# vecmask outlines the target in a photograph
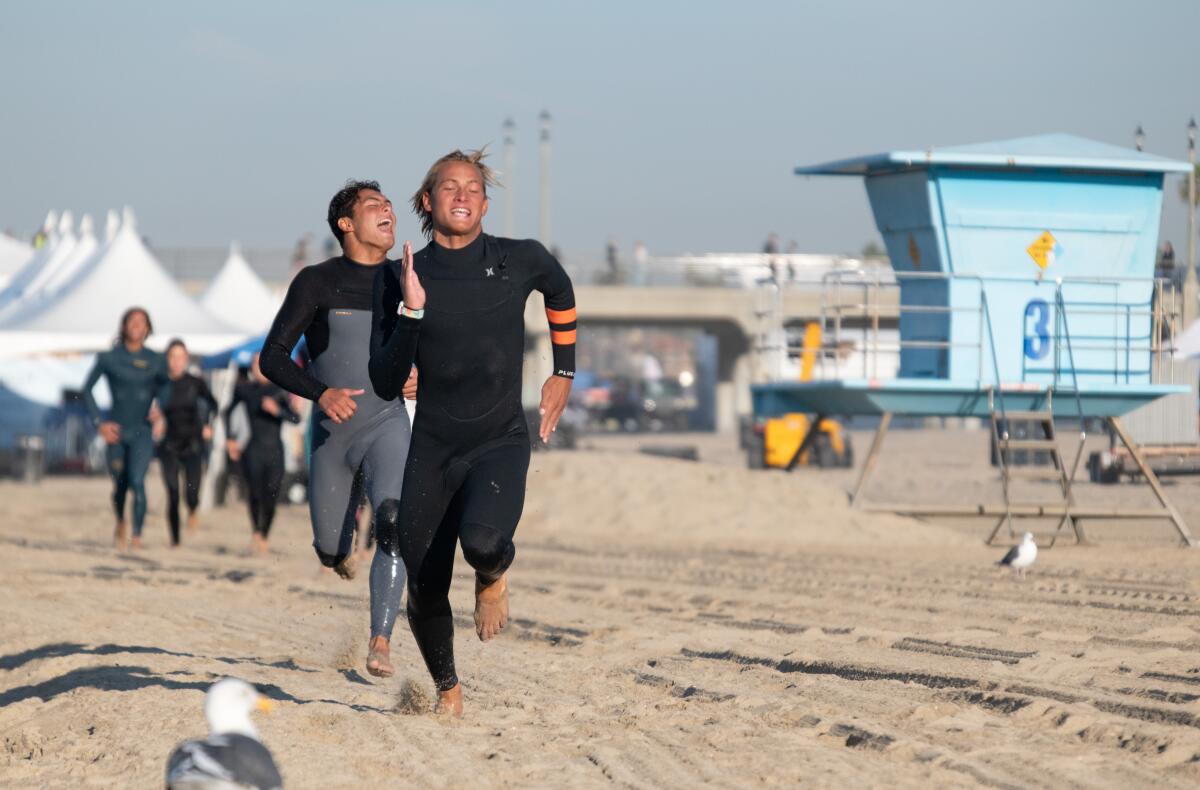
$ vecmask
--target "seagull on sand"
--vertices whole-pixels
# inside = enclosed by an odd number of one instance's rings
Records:
[[[997,564],[1010,567],[1023,578],[1027,569],[1034,564],[1038,551],[1031,532],[1026,532],[1021,543],[1011,548]]]
[[[232,790],[236,789],[274,790],[282,787],[282,778],[270,753],[259,739],[257,731],[250,718],[250,712],[256,708],[267,713],[271,707],[270,701],[263,697],[247,682],[233,678],[225,678],[210,686],[205,698],[205,713],[210,729],[209,736],[202,740],[186,741],[178,746],[168,760],[166,786],[168,790]]]

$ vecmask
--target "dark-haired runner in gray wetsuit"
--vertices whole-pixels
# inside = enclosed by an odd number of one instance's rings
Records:
[[[372,290],[375,273],[394,243],[395,216],[390,203],[373,182],[353,182],[335,196],[329,208],[329,223],[345,254],[299,271],[268,334],[260,358],[260,369],[269,379],[290,392],[314,401],[309,494],[315,549],[321,563],[349,579],[356,573],[353,545],[356,512],[361,495],[354,482],[359,470],[373,509],[376,535],[395,535],[396,501],[400,498],[410,434],[409,416],[401,402],[383,400],[374,394],[368,374],[372,313]],[[379,541],[370,572],[371,628],[367,665],[369,673],[384,677],[392,675],[389,642],[407,577],[395,541]],[[308,369],[299,368],[289,355],[303,334],[312,362]]]

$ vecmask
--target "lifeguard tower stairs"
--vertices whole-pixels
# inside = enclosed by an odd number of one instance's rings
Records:
[[[1086,542],[1081,521],[1090,518],[1166,518],[1186,545],[1194,545],[1190,532],[1121,423],[1120,416],[1162,396],[1188,390],[1170,379],[1169,355],[1180,312],[1174,292],[1153,277],[1164,181],[1168,173],[1187,172],[1187,164],[1068,135],[1048,135],[985,144],[887,153],[795,169],[799,175],[852,175],[862,177],[894,270],[881,276],[868,270],[831,273],[822,281],[825,349],[820,362],[835,371],[813,382],[773,381],[752,386],[752,403],[757,419],[802,411],[816,416],[879,415],[880,424],[851,496],[855,506],[918,515],[976,515],[996,518],[989,543],[1005,525],[1013,536],[1013,520],[1026,517],[1058,519],[1051,542],[1070,524],[1078,543]],[[991,423],[1004,496],[1001,505],[865,505],[863,496],[893,415],[982,417]],[[1138,464],[1160,503],[1161,509],[1100,509],[1078,506],[1072,493],[1089,419],[1106,419]],[[1047,477],[1058,483],[1062,500],[1047,504],[1020,501],[1020,479],[1029,476]],[[1062,454],[1054,423],[1058,417],[1080,420],[1079,441],[1074,453]],[[1049,467],[1016,467],[1011,460],[1021,450],[1049,454]],[[885,351],[900,357],[899,376],[882,376],[877,362]],[[1016,438],[1007,428],[1019,421],[1040,426],[1040,436]],[[838,350],[856,346],[854,370],[840,364]],[[888,344],[879,326],[899,322],[899,341]]]

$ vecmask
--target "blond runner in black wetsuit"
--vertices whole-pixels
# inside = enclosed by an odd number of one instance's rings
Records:
[[[574,375],[575,305],[571,282],[562,267],[539,242],[490,237],[482,232],[491,172],[482,162],[482,153],[455,151],[435,163],[412,201],[431,243],[414,255],[406,242],[403,263],[383,266],[376,279],[370,372],[375,391],[383,398],[395,398],[414,360],[419,370],[418,404],[399,509],[397,540],[409,574],[408,616],[411,629],[439,693],[439,709],[461,716],[462,698],[453,653],[453,619],[448,597],[456,544],[476,573],[476,634],[486,642],[504,627],[508,619],[507,572],[516,552],[512,539],[522,512],[531,444],[521,402],[525,302],[534,289],[544,294],[554,354],[554,372],[542,389],[540,438],[547,441],[566,404]]]

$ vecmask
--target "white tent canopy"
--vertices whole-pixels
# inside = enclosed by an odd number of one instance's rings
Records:
[[[41,298],[53,295],[69,284],[77,274],[81,272],[87,264],[95,260],[97,255],[103,248],[96,236],[93,223],[90,215],[85,215],[81,221],[79,238],[69,257],[65,258],[57,269],[47,273],[36,295]],[[108,234],[106,241],[110,243],[116,232]]]
[[[241,253],[239,245],[235,242],[231,246],[228,259],[201,297],[200,303],[208,312],[229,324],[252,334],[263,333],[272,321],[281,302],[254,271]]]
[[[68,248],[63,247],[64,240],[71,248],[75,242],[73,232],[70,232],[71,216],[69,212],[64,212],[61,218],[56,211],[50,210],[43,225],[43,231],[46,235],[46,241],[20,270],[15,273],[0,295],[0,310],[9,311],[16,302],[21,301],[32,283],[54,258],[68,252]],[[70,239],[66,241],[60,233],[60,229],[70,233]]]
[[[148,344],[159,349],[172,337],[181,337],[192,351],[203,354],[227,348],[245,339],[248,333],[232,327],[212,316],[190,298],[151,255],[139,236],[132,212],[127,209],[120,229],[99,259],[93,261],[59,292],[48,298],[26,303],[0,320],[0,356],[14,356],[63,351],[97,351],[111,347],[121,315],[131,306],[144,307],[150,315],[156,331]]]
[[[34,248],[30,245],[4,234],[0,233],[0,288],[4,287],[18,271],[30,261],[34,254]]]
[[[13,309],[25,309],[26,305],[52,296],[82,264],[90,260],[97,251],[99,244],[94,232],[94,226],[90,215],[84,215],[80,223],[79,236],[75,235],[69,228],[60,228],[60,243],[56,249],[33,275],[20,297],[20,301],[7,311],[0,314],[0,320],[6,319]],[[70,214],[66,211],[63,218],[69,218]]]
[[[64,389],[79,389],[95,361],[95,354],[77,355],[41,355],[0,359],[0,383],[27,399],[48,406],[56,406],[62,403]],[[107,408],[111,401],[107,383],[102,379],[93,391],[99,407]]]

